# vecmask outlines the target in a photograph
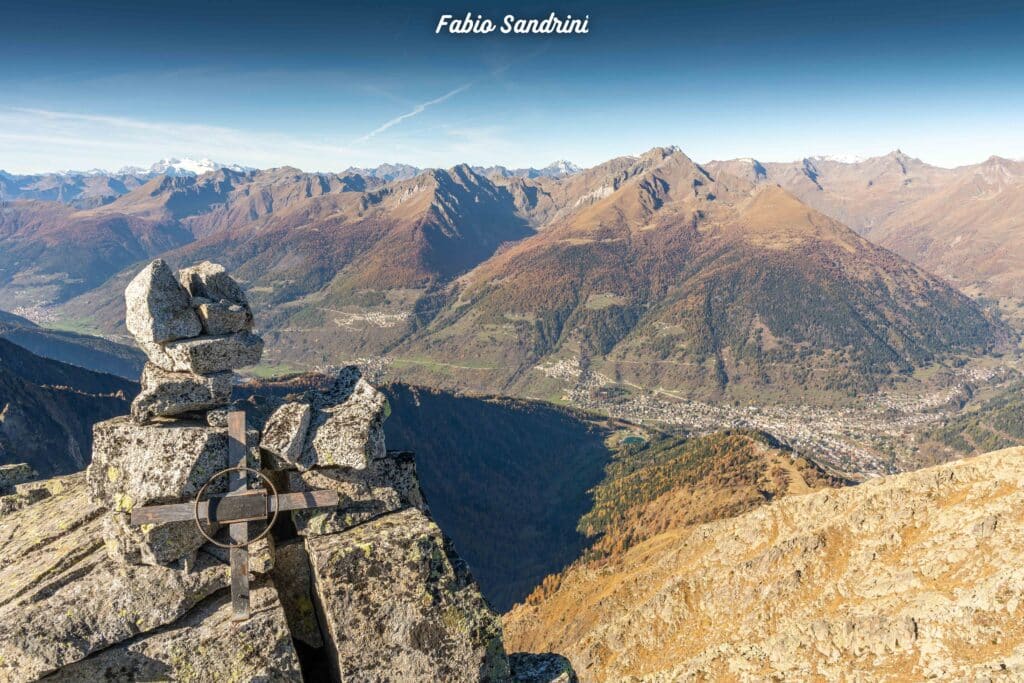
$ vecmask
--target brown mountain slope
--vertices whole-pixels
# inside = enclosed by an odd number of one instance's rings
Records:
[[[614,462],[607,467],[605,479],[593,489],[594,505],[580,520],[579,527],[589,536],[600,536],[587,553],[588,562],[616,556],[645,539],[671,529],[733,516],[782,496],[846,484],[780,444],[769,435],[745,430],[735,430],[697,437],[656,436],[641,446],[620,446]]]
[[[223,228],[241,226],[306,199],[326,194],[366,189],[368,182],[358,176],[330,174],[305,174],[294,169],[284,168],[265,171],[237,171],[225,168],[199,177],[159,175],[106,203],[81,210],[52,201],[13,201],[0,206],[0,305],[10,308],[56,303],[92,290],[127,266],[188,243]]]
[[[574,570],[542,604],[517,607],[505,617],[506,642],[514,649],[563,652],[570,658],[582,681],[776,680],[844,679],[898,681],[925,679],[968,680],[1001,675],[1012,681],[1024,676],[1024,628],[1017,612],[1024,583],[1019,567],[1024,557],[1024,533],[1020,512],[1024,497],[1019,484],[1024,476],[1024,450],[1016,448],[846,488],[784,498],[735,518],[670,531],[643,542],[602,567]]]
[[[795,495],[849,483],[824,472],[820,467],[784,448],[769,435],[745,430],[737,430],[690,438],[669,435],[649,434],[638,444],[619,442],[613,461],[606,467],[604,479],[592,489],[594,505],[579,519],[578,528],[594,541],[572,566],[561,572],[547,576],[524,601],[533,606],[542,605],[558,590],[564,580],[582,571],[606,566],[617,561],[631,548],[648,539],[672,530],[735,516],[784,496]]]
[[[363,191],[358,177],[312,177],[290,169],[244,174],[222,171],[200,179],[224,187],[209,192],[221,198],[215,208],[180,220],[197,234],[197,240],[162,256],[170,262],[184,264],[209,259],[228,265],[244,281],[255,305],[265,312],[259,321],[269,344],[268,360],[281,362],[292,359],[310,364],[334,362],[345,354],[381,353],[438,310],[430,292],[491,256],[504,242],[519,239],[533,232],[510,193],[462,165],[446,171],[437,170]],[[72,317],[99,320],[106,333],[118,333],[123,319],[123,301],[114,293],[124,285],[120,275],[98,290],[83,295],[64,308]],[[134,202],[144,210],[164,216],[170,203],[163,192],[155,206],[138,191],[111,206]],[[194,182],[185,185],[188,198],[204,194]],[[182,179],[165,179],[176,188]]]
[[[1024,297],[1024,163],[993,157],[982,164],[956,169],[956,179],[930,195],[895,211],[870,234],[870,238],[967,290],[977,290],[991,295]]]
[[[191,235],[174,221],[159,217],[150,217],[121,212],[113,204],[97,209],[78,211],[60,203],[43,201],[15,201],[0,204],[0,305],[7,309],[59,302],[98,286],[112,274],[130,264],[166,251],[191,240]]]
[[[779,386],[840,391],[872,388],[891,373],[911,370],[948,351],[980,353],[1007,338],[1007,330],[988,320],[972,302],[943,283],[772,186],[752,190],[751,182],[722,173],[716,179],[675,149],[657,149],[638,160],[642,168],[600,200],[544,228],[539,233],[508,248],[459,280],[453,303],[398,353],[428,360],[405,371],[416,380],[430,363],[451,368],[457,383],[481,389],[544,391],[537,366],[576,357],[606,376],[646,386],[663,386],[705,396],[736,386]]]
[[[950,169],[934,167],[899,151],[853,164],[816,158],[789,163],[760,163],[750,158],[708,163],[710,173],[729,173],[757,183],[779,184],[809,205],[851,227],[876,242],[966,290],[1001,296],[1024,297],[1024,249],[1020,249],[1024,224],[1024,162],[992,157],[983,163]]]
[[[93,423],[125,412],[137,388],[135,384],[110,375],[105,375],[37,356],[5,340],[0,339],[0,464],[27,463],[43,476],[67,473],[80,469],[88,463],[91,448]]]
[[[820,157],[808,158],[795,162],[761,162],[751,159],[709,162],[706,167],[714,175],[724,172],[746,178],[754,182],[780,185],[803,202],[863,234],[868,234],[901,206],[927,196],[954,177],[951,171],[929,165],[897,150],[887,155],[850,163]]]

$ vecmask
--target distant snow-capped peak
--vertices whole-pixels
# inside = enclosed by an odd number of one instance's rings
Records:
[[[190,177],[199,176],[209,172],[225,169],[242,172],[253,170],[252,168],[235,164],[229,165],[219,163],[206,158],[197,160],[190,157],[180,158],[173,157],[162,159],[147,168],[136,166],[127,166],[120,169],[116,174],[120,175],[151,176],[161,175]]]
[[[811,157],[812,160],[827,161],[848,164],[854,164],[863,162],[867,160],[865,156],[848,154],[850,155],[822,155]]]
[[[174,158],[163,159],[151,166],[149,172],[155,174],[162,174],[174,176],[197,176],[225,168],[236,171],[245,171],[250,169],[237,165],[227,165],[218,163],[206,158],[198,160],[187,157],[182,159]]]
[[[553,162],[543,169],[541,170],[557,173],[563,175],[571,175],[579,172],[582,169],[570,161],[564,160],[558,160]]]

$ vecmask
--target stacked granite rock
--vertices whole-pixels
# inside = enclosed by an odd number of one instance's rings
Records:
[[[181,270],[176,276],[164,261],[156,260],[139,273],[126,290],[126,325],[149,359],[142,376],[142,391],[132,404],[132,416],[137,422],[216,408],[229,402],[234,378],[233,369],[258,363],[263,351],[263,340],[252,333],[253,317],[243,290],[220,265],[207,262]]]
[[[343,368],[326,387],[287,397],[266,417],[260,444],[264,468],[272,471],[284,489],[294,493],[327,488],[340,494],[337,508],[301,510],[291,513],[297,540],[278,544],[276,572],[294,577],[308,575],[309,590],[299,581],[287,582],[293,590],[281,595],[294,637],[312,647],[328,646],[332,669],[344,680],[501,681],[509,678],[509,665],[502,646],[500,622],[483,599],[469,572],[428,514],[419,486],[412,454],[385,450],[383,423],[391,411],[385,396],[365,381],[356,367]]]
[[[129,513],[138,506],[190,502],[210,476],[227,465],[226,415],[236,368],[259,361],[263,343],[252,331],[252,316],[243,291],[220,266],[208,262],[175,273],[162,261],[153,261],[126,288],[127,326],[149,358],[131,414],[94,425],[93,461],[85,474],[52,481],[39,496],[19,501],[3,519],[7,543],[0,545],[0,680],[82,680],[297,681],[306,678],[363,681],[561,681],[574,679],[543,657],[505,657],[500,623],[443,533],[431,519],[418,485],[413,455],[385,450],[383,424],[389,413],[388,401],[353,368],[345,368],[321,388],[279,399],[252,397],[247,403],[249,461],[286,493],[328,488],[340,493],[337,507],[295,511],[250,550],[252,617],[240,625],[231,622],[226,550],[205,542],[193,521],[132,527]]]
[[[175,272],[163,261],[157,259],[144,268],[125,289],[126,327],[149,358],[141,377],[141,392],[132,403],[131,418],[118,418],[97,424],[94,429],[93,459],[88,478],[96,498],[109,509],[105,522],[105,542],[111,557],[124,562],[162,565],[191,560],[205,540],[191,521],[133,527],[129,523],[131,509],[140,505],[188,502],[214,473],[227,466],[226,406],[230,403],[235,369],[259,362],[264,342],[252,332],[253,318],[244,292],[221,265],[206,262]],[[256,431],[248,435],[252,462],[258,462]],[[214,493],[226,484],[222,478],[211,485]]]

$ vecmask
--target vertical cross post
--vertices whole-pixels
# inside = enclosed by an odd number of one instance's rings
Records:
[[[232,522],[229,526],[230,541],[233,546],[230,550],[231,591],[234,621],[245,621],[250,617],[248,562],[248,551],[245,546],[249,539],[248,521]],[[228,467],[238,468],[247,466],[246,451],[246,428],[244,411],[231,411],[228,415]],[[243,470],[232,470],[228,475],[228,487],[227,496],[241,495],[247,492],[247,472]]]

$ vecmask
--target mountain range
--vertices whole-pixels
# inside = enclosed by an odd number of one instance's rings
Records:
[[[0,307],[34,316],[40,310],[77,330],[123,336],[121,291],[134,264],[159,255],[174,265],[214,258],[242,277],[260,314],[269,364],[280,373],[363,357],[387,356],[394,377],[427,385],[550,398],[587,376],[599,385],[658,387],[699,398],[742,397],[755,390],[773,396],[846,395],[878,386],[951,355],[975,356],[1006,347],[1016,335],[997,315],[914,261],[930,261],[916,251],[906,260],[870,241],[887,231],[893,216],[940,202],[955,175],[967,184],[984,169],[944,171],[896,153],[852,165],[818,158],[788,165],[739,160],[698,165],[677,148],[657,148],[637,157],[621,157],[585,170],[558,161],[545,174],[459,166],[425,171],[391,164],[369,172],[307,173],[288,167],[266,170],[222,168],[202,174],[158,174],[106,204],[84,208],[40,199],[6,200],[0,215]],[[1016,221],[1011,203],[1002,223],[991,217],[973,228],[998,240]],[[961,263],[971,263],[979,239],[963,239]],[[1016,192],[1012,167],[991,176],[1006,179],[999,192]]]
[[[141,263],[158,256],[176,267],[208,259],[223,263],[245,284],[270,363],[253,374],[281,374],[358,360],[391,378],[386,443],[414,451],[425,496],[494,606],[506,611],[505,636],[513,649],[565,652],[584,680],[795,679],[888,675],[893,679],[974,679],[995,672],[1021,673],[1021,631],[1014,613],[1020,589],[1020,449],[859,484],[866,470],[842,471],[762,430],[714,427],[694,434],[643,411],[635,422],[551,404],[597,395],[613,406],[631,391],[707,406],[800,406],[795,422],[813,432],[824,414],[854,435],[865,397],[884,396],[877,420],[895,423],[906,414],[885,390],[906,378],[945,376],[941,397],[910,397],[925,405],[900,434],[934,462],[1022,443],[1018,332],[1004,314],[1020,296],[1021,163],[998,158],[960,169],[935,168],[900,152],[852,163],[819,157],[783,164],[744,159],[698,164],[676,147],[661,147],[582,170],[563,161],[541,170],[469,167],[424,170],[399,164],[334,173],[308,173],[289,167],[262,170],[172,159],[150,169],[0,178],[0,309],[0,365],[0,464],[26,462],[44,476],[80,469],[89,458],[92,422],[125,412],[137,384],[83,367],[137,377],[141,358],[113,341],[124,337],[124,288]],[[256,424],[278,396],[312,387],[324,378],[295,375],[235,388]],[[842,402],[835,413],[804,411],[806,403]]]
[[[749,158],[707,164],[708,170],[742,176],[755,183],[780,185],[807,204],[840,221],[866,237],[968,291],[996,296],[1024,297],[1024,250],[1019,248],[1024,224],[1024,162],[993,156],[981,163],[949,169],[936,167],[899,151],[851,164],[819,157],[788,163],[762,163]]]

